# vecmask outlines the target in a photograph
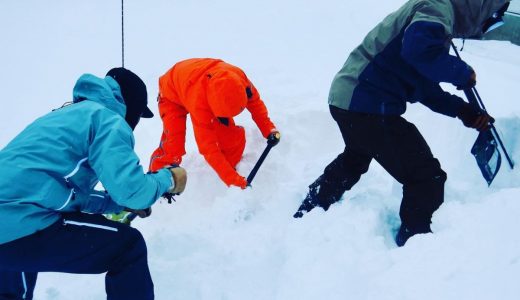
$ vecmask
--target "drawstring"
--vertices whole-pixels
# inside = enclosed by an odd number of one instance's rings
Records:
[[[59,109],[63,108],[72,104],[73,104],[73,101],[68,101],[64,103],[58,108],[52,109],[52,111],[55,111]]]

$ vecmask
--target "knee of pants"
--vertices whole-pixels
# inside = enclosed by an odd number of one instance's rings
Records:
[[[146,244],[144,238],[140,232],[136,229],[128,226],[128,227],[123,233],[122,237],[119,238],[119,242],[121,243],[121,255],[117,259],[113,261],[112,265],[108,271],[116,272],[127,267],[128,265],[132,264],[137,261],[147,257],[147,249]]]
[[[369,157],[358,155],[349,150],[345,149],[345,151],[339,155],[325,168],[324,173],[327,179],[331,181],[343,181],[346,179],[354,177],[357,178],[368,171],[371,160],[371,158]]]
[[[443,189],[445,183],[447,179],[447,174],[440,167],[437,169],[431,170],[430,172],[426,172],[420,176],[415,179],[420,183],[420,182],[429,183],[434,190],[436,188]]]
[[[127,242],[130,248],[131,247],[137,253],[141,254],[146,255],[147,252],[146,243],[140,231],[134,228],[130,227],[129,226],[128,238]]]
[[[432,183],[434,185],[443,185],[447,179],[447,174],[442,169],[438,160],[433,158],[414,167],[411,171],[407,172],[408,173],[403,183],[405,185],[415,185],[422,184],[428,182]]]
[[[443,203],[444,197],[444,184],[447,179],[447,175],[440,167],[436,169],[432,169],[427,172],[424,172],[419,176],[410,181],[404,183],[403,188],[403,205],[406,207],[412,207],[434,213],[433,212]]]

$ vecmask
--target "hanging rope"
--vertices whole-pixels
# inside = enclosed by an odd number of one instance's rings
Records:
[[[124,0],[121,0],[121,33],[122,39],[121,43],[122,47],[122,66],[124,69]]]

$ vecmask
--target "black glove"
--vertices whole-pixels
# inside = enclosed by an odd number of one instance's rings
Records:
[[[167,192],[165,193],[160,197],[162,197],[166,199],[168,203],[168,204],[172,204],[170,203],[177,201],[174,198],[174,196],[180,195],[178,193],[176,194],[171,193]]]
[[[269,145],[275,146],[279,143],[281,136],[279,131],[273,131],[268,135],[267,140]]]
[[[496,120],[492,117],[485,111],[474,107],[468,103],[464,103],[459,112],[457,116],[463,123],[467,127],[476,129],[479,131],[484,131],[489,129],[490,125]]]

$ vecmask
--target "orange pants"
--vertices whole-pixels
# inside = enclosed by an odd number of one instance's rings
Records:
[[[230,165],[234,168],[238,163],[240,161],[244,151],[246,142],[245,137],[245,131],[243,127],[235,125],[234,121],[231,119],[228,127],[220,123],[216,122],[216,129],[218,144],[221,151]],[[172,157],[171,153],[167,153],[172,150],[163,146],[170,144],[165,141],[168,139],[168,135],[163,131],[161,138],[160,146],[156,149],[152,155],[152,158],[150,166],[150,170],[155,171],[164,166],[167,165],[180,163],[180,157],[178,158],[174,155],[173,161],[166,161],[168,157]],[[184,143],[184,140],[180,141]]]

